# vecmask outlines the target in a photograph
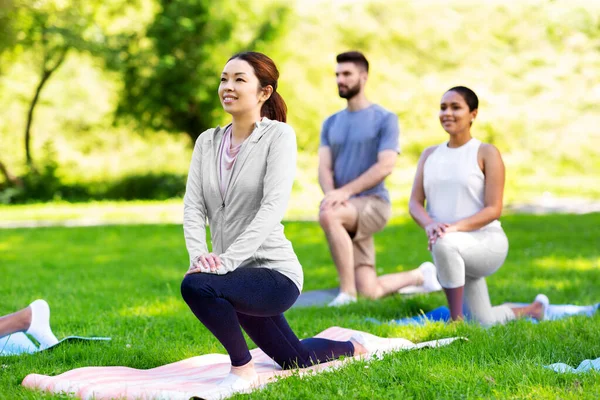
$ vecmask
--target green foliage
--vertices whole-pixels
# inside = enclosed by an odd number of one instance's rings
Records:
[[[0,0],[0,57],[4,51],[13,47],[16,40],[17,33],[14,24],[14,20],[15,8],[12,0]],[[2,64],[0,68],[5,67]],[[0,70],[0,74],[2,72],[1,68]]]
[[[21,186],[8,186],[3,189],[0,187],[0,203],[7,204],[21,203],[31,201],[47,201],[54,200],[60,197],[61,190],[69,188],[62,184],[60,178],[57,174],[58,165],[56,161],[54,148],[51,142],[46,142],[43,148],[44,152],[43,156],[38,165],[37,168],[29,167],[26,173],[21,179]]]
[[[22,177],[20,186],[14,186],[6,185],[0,186],[0,204],[12,204],[36,202],[44,202],[54,200],[79,201],[86,201],[104,199],[127,200],[152,199],[157,200],[164,200],[177,197],[181,198],[185,192],[186,176],[181,174],[161,173],[148,173],[137,175],[129,175],[111,182],[97,183],[66,183],[60,175],[54,147],[51,142],[46,142],[43,148],[43,157],[38,163],[36,168],[30,167]]]
[[[405,204],[420,151],[447,138],[436,117],[441,92],[457,83],[471,87],[479,94],[481,107],[472,131],[475,137],[492,142],[501,150],[507,167],[506,203],[524,202],[550,191],[553,195],[598,198],[600,165],[594,150],[600,145],[598,104],[600,100],[600,3],[582,0],[528,1],[512,3],[451,0],[442,7],[436,2],[399,0],[339,1],[298,1],[285,8],[280,1],[237,2],[232,0],[204,3],[194,0],[172,1],[181,8],[161,7],[159,0],[53,1],[3,0],[3,4],[36,4],[48,11],[51,4],[71,5],[92,24],[81,35],[112,50],[100,58],[88,51],[72,51],[41,95],[32,132],[32,148],[35,155],[46,140],[52,139],[57,149],[58,171],[64,182],[106,186],[126,176],[165,173],[184,175],[189,165],[192,139],[204,128],[192,135],[168,135],[228,121],[218,103],[216,88],[219,72],[230,55],[237,50],[251,48],[266,52],[275,60],[282,75],[278,87],[288,106],[288,121],[295,129],[301,154],[295,196],[301,196],[306,214],[312,215],[321,194],[316,181],[317,151],[322,120],[346,105],[337,95],[334,74],[336,53],[355,47],[366,52],[372,66],[367,87],[368,98],[399,114],[402,152],[396,170],[387,180],[395,201]],[[26,174],[21,136],[26,124],[27,108],[39,78],[40,47],[14,46],[19,26],[26,26],[25,13],[18,18],[4,18],[8,25],[1,24],[10,34],[0,37],[0,47],[7,42],[12,50],[0,54],[0,160],[16,175]],[[221,26],[232,26],[221,40],[212,33],[225,29]],[[113,112],[118,108],[119,126],[113,126]],[[53,22],[67,11],[59,9]],[[56,22],[62,30],[69,25]]]
[[[185,192],[186,176],[166,173],[154,174],[130,175],[124,177],[113,182],[84,184],[80,183],[69,184],[63,183],[56,173],[56,164],[48,164],[43,161],[41,170],[30,170],[22,179],[23,187],[14,186],[0,187],[0,204],[13,204],[54,201],[83,202],[97,200],[164,200],[183,197]]]
[[[47,142],[45,146],[45,153],[43,158],[40,163],[40,169],[36,169],[30,168],[29,172],[23,177],[24,191],[28,198],[44,201],[51,200],[61,187],[60,179],[56,174],[58,166],[55,160],[55,152],[51,142]]]
[[[98,7],[98,2],[83,3],[85,2],[66,3],[49,0],[45,1],[34,2],[15,0],[15,4],[5,13],[0,14],[0,20],[6,15],[11,20],[10,31],[17,32],[15,41],[6,41],[19,50],[29,50],[33,55],[34,63],[38,65],[39,78],[27,112],[27,118],[24,137],[26,161],[27,166],[33,168],[34,164],[31,149],[31,134],[35,109],[39,101],[43,88],[51,77],[63,63],[69,51],[87,52],[95,56],[102,54],[107,61],[107,65],[111,65],[114,58],[110,56],[110,49],[106,43],[106,37],[94,22],[95,12]],[[0,52],[4,49],[0,46]]]
[[[185,132],[194,140],[205,130],[215,125],[219,118],[220,102],[217,93],[220,72],[227,58],[241,49],[255,49],[265,42],[273,41],[282,30],[289,8],[282,3],[269,12],[262,14],[257,6],[238,7],[236,2],[220,1],[218,7],[213,0],[161,0],[160,9],[144,36],[132,37],[125,51],[123,92],[117,110],[117,117],[131,121],[143,127],[174,132]]]
[[[148,174],[127,176],[109,185],[107,190],[96,194],[96,198],[103,199],[134,200],[143,199],[164,200],[177,197],[182,198],[185,192],[186,180],[186,176],[165,173],[159,174]]]
[[[14,0],[14,7],[11,15],[12,29],[18,32],[17,39],[13,44],[15,51],[21,52],[28,51],[46,70],[48,65],[55,64],[60,55],[70,49],[95,55],[107,56],[110,51],[109,41],[110,39],[96,22],[97,17],[101,7],[108,8],[116,6],[116,0],[105,6],[101,1],[80,2],[82,1],[68,2],[49,0],[34,2],[22,0]]]
[[[65,398],[59,395],[47,396],[21,387],[20,382],[30,373],[57,375],[77,367],[118,365],[146,369],[208,353],[224,353],[222,346],[197,320],[181,298],[179,286],[188,262],[180,225],[109,226],[81,228],[0,229],[0,263],[2,267],[0,316],[18,310],[37,298],[46,298],[52,309],[51,325],[58,339],[69,335],[112,336],[111,343],[80,343],[33,355],[1,358],[0,398]],[[415,342],[465,335],[470,341],[438,349],[396,353],[371,363],[357,362],[335,371],[302,378],[292,377],[270,384],[263,390],[236,398],[271,399],[328,399],[344,397],[349,399],[514,398],[599,398],[600,386],[597,373],[563,375],[544,369],[543,365],[560,362],[576,366],[584,359],[595,358],[600,354],[600,316],[543,322],[539,324],[519,321],[487,329],[470,324],[431,324],[421,327],[406,327],[371,324],[364,319],[370,317],[385,321],[430,310],[447,302],[442,292],[427,295],[393,296],[378,301],[362,300],[343,309],[317,308],[294,309],[286,313],[290,325],[300,337],[309,337],[331,326],[339,326],[363,330],[385,337],[403,337]],[[509,301],[529,302],[540,292],[546,293],[554,304],[590,304],[598,302],[600,214],[584,215],[510,216],[502,220],[511,244],[506,264],[487,280],[493,305]],[[379,273],[408,270],[429,259],[424,233],[411,220],[396,220],[375,238]],[[286,234],[292,242],[305,271],[305,290],[334,287],[337,283],[336,274],[322,231],[316,222],[286,223]]]

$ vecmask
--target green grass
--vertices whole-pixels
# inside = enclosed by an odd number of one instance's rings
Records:
[[[52,307],[52,327],[59,338],[72,334],[112,336],[111,343],[75,344],[58,348],[52,352],[0,359],[0,398],[65,398],[45,395],[22,388],[19,384],[28,373],[58,374],[77,367],[120,365],[138,368],[150,368],[201,354],[223,351],[222,347],[194,317],[180,297],[179,286],[187,261],[181,225],[131,225],[81,228],[49,228],[0,230],[0,315],[15,311],[37,298],[46,298]],[[300,336],[310,336],[333,325],[366,330],[381,336],[401,336],[415,342],[459,335],[469,337],[469,341],[438,349],[398,353],[373,363],[355,362],[339,370],[304,379],[293,377],[275,383],[248,397],[264,399],[299,398],[313,399],[348,398],[382,399],[391,398],[596,398],[600,396],[600,374],[563,375],[541,368],[550,363],[565,362],[576,367],[583,359],[600,357],[600,316],[531,324],[522,320],[487,330],[471,324],[432,324],[422,327],[375,326],[363,320],[367,316],[383,320],[411,315],[446,303],[441,292],[425,296],[404,297],[394,296],[378,301],[362,301],[343,309],[314,308],[293,310],[287,313],[290,324]],[[502,219],[511,243],[511,249],[505,266],[488,280],[492,302],[529,301],[539,292],[545,292],[554,303],[589,304],[600,301],[600,214],[535,216],[513,215]],[[398,218],[377,237],[378,270],[388,272],[410,269],[429,258],[423,233],[408,219]],[[293,243],[305,270],[305,290],[336,286],[336,277],[320,227],[314,222],[295,222],[286,224],[286,233]]]
[[[28,223],[63,224],[69,221],[76,221],[83,223],[121,224],[126,223],[171,223],[182,220],[183,206],[183,199],[172,199],[170,200],[104,201],[96,201],[73,203],[59,201],[43,203],[12,205],[0,205],[0,224],[13,223]]]

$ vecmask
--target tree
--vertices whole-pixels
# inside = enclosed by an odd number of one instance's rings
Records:
[[[3,67],[20,58],[30,59],[39,73],[39,78],[28,106],[24,134],[24,143],[27,171],[24,176],[18,177],[11,173],[5,163],[0,160],[0,172],[9,186],[26,186],[32,175],[39,175],[31,150],[32,134],[35,112],[44,88],[72,51],[85,52],[102,58],[108,67],[114,67],[118,54],[112,49],[123,47],[119,42],[124,35],[105,35],[98,22],[107,26],[111,15],[128,3],[133,7],[137,5],[138,0],[131,2],[124,0],[112,0],[108,1],[92,0],[84,2],[66,2],[55,0],[41,0],[34,2],[23,0],[0,0],[0,24],[2,31],[0,38],[0,52]],[[47,170],[45,164],[41,170]]]
[[[49,2],[25,3],[21,4],[16,13],[16,21],[20,22],[19,28],[23,35],[23,39],[19,41],[19,45],[32,50],[36,56],[35,61],[39,66],[39,79],[28,108],[24,139],[26,162],[29,167],[33,167],[33,158],[31,152],[31,130],[34,119],[34,112],[40,98],[42,90],[52,76],[63,63],[69,51],[73,48],[81,47],[84,42],[83,35],[89,23],[86,19],[81,10],[71,5],[63,7],[48,1]]]
[[[0,0],[0,56],[4,54],[6,50],[12,48],[16,40],[16,32],[13,23],[13,18],[15,9],[11,0]],[[20,184],[18,178],[14,176],[0,158],[0,172],[4,177],[6,182],[13,185]],[[3,61],[0,65],[0,76],[2,72],[1,67],[5,65]]]
[[[12,0],[0,0],[0,54],[2,54],[6,49],[11,48],[14,44],[16,40],[16,33],[13,22],[13,17],[15,9]]]
[[[289,8],[282,3],[272,2],[249,2],[240,7],[238,2],[220,1],[217,8],[213,0],[160,0],[161,8],[145,34],[132,38],[127,47],[123,73],[124,85],[116,112],[117,121],[132,121],[139,127],[178,133],[185,132],[193,141],[206,129],[214,125],[219,116],[220,103],[216,94],[222,66],[230,55],[243,49],[259,49],[279,36],[283,29]]]
[[[101,56],[110,64],[115,58],[110,42],[116,40],[117,36],[112,38],[104,34],[102,30],[96,22],[96,15],[102,7],[107,7],[101,1],[73,2],[64,2],[49,0],[42,0],[34,2],[15,0],[0,0],[6,2],[7,6],[3,8],[4,12],[0,13],[0,21],[5,20],[10,21],[10,26],[7,30],[11,38],[0,43],[0,50],[13,50],[20,55],[31,57],[33,63],[37,64],[39,79],[28,107],[24,137],[24,146],[27,166],[35,170],[31,146],[35,110],[43,90],[51,78],[64,62],[70,51],[87,52],[97,56]],[[111,6],[115,7],[119,1],[113,1]]]

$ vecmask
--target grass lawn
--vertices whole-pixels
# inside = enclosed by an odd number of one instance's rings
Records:
[[[222,347],[194,317],[180,297],[179,286],[188,261],[180,225],[125,225],[99,227],[18,229],[0,230],[0,315],[15,311],[37,298],[46,298],[51,306],[53,330],[59,338],[74,334],[113,337],[113,342],[63,346],[52,352],[0,359],[0,398],[58,398],[20,388],[20,382],[29,373],[58,374],[76,367],[110,365],[150,368],[201,354],[224,351]],[[521,321],[487,329],[468,324],[432,324],[422,327],[376,326],[364,321],[365,316],[383,320],[412,315],[422,310],[426,311],[445,303],[443,293],[410,297],[393,296],[379,301],[362,301],[343,309],[314,308],[293,310],[287,313],[291,325],[300,336],[311,336],[333,325],[365,330],[381,336],[400,336],[416,342],[460,335],[471,340],[439,349],[397,353],[367,365],[361,362],[353,363],[340,370],[305,379],[293,377],[275,383],[248,397],[264,399],[300,398],[313,399],[348,398],[382,399],[389,398],[600,398],[600,372],[577,375],[558,374],[541,367],[557,361],[576,366],[584,359],[600,357],[600,316],[533,324]],[[493,302],[531,301],[538,292],[545,292],[553,303],[591,304],[600,301],[600,214],[535,216],[513,215],[503,218],[503,224],[510,239],[511,249],[505,266],[487,281]],[[423,233],[407,218],[398,218],[377,237],[378,271],[389,272],[410,269],[429,258]],[[286,225],[286,233],[293,243],[305,270],[305,290],[336,286],[336,275],[321,231],[315,222],[291,222]]]

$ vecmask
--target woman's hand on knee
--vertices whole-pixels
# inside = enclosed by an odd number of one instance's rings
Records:
[[[428,240],[429,238],[428,246],[428,250],[431,251],[433,247],[437,240],[443,238],[446,234],[454,232],[458,232],[458,228],[457,228],[456,224],[439,223],[433,223],[429,225],[432,225],[436,224],[441,225],[441,228],[432,231],[431,236],[428,233]]]
[[[213,253],[207,253],[209,254],[202,255],[195,258],[185,275],[196,273],[212,273],[216,272],[218,268],[220,268],[222,264],[219,256]]]
[[[437,222],[432,222],[425,227],[425,231],[427,235],[428,239],[428,250],[431,251],[433,246],[439,237],[443,237],[446,230],[449,225],[445,223]]]

